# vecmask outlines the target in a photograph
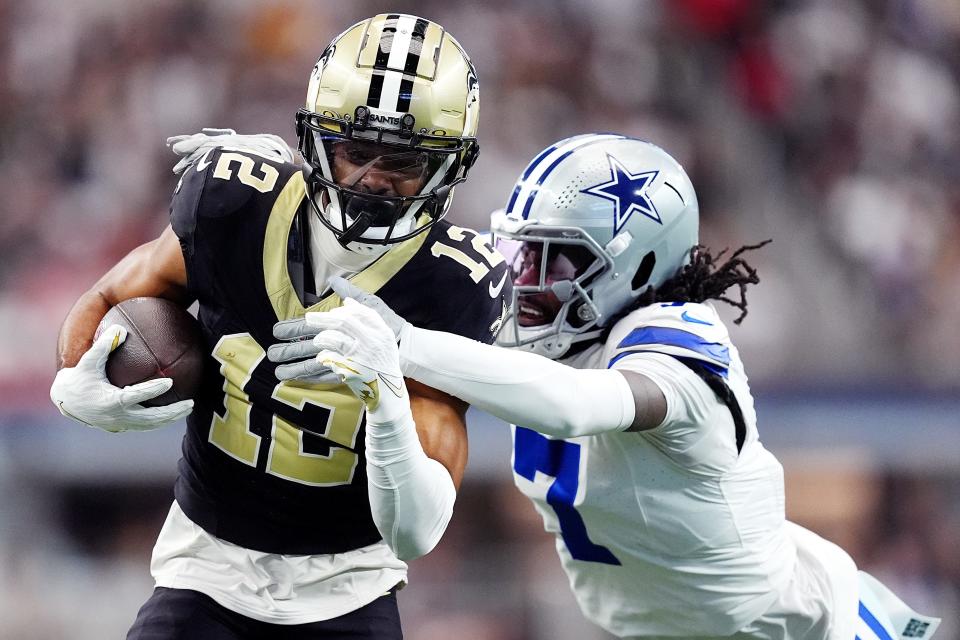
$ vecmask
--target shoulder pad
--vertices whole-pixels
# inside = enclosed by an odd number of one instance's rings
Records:
[[[730,364],[730,339],[728,331],[711,305],[691,303],[655,303],[631,313],[618,322],[612,330],[608,342],[608,367],[612,367],[616,361],[632,353],[653,352],[669,355],[682,359],[691,359],[704,362],[725,373]]]
[[[193,256],[197,235],[204,235],[205,220],[224,219],[236,214],[259,213],[264,217],[269,214],[281,193],[295,175],[301,182],[298,165],[274,161],[255,154],[229,150],[217,149],[211,151],[184,171],[174,193],[170,208],[170,224],[180,241],[185,257]],[[302,190],[297,194],[290,193],[292,197],[302,197]]]
[[[445,220],[441,220],[433,226],[425,243],[425,248],[442,268],[433,271],[434,276],[442,280],[442,284],[463,287],[474,292],[479,288],[489,292],[491,298],[499,298],[503,290],[509,287],[506,262],[502,255],[491,246],[489,234],[480,233],[471,229],[454,225]]]
[[[414,295],[424,301],[429,297],[429,304],[419,303],[409,310],[406,319],[416,325],[428,329],[451,332],[490,344],[500,327],[509,301],[512,297],[512,285],[504,258],[475,231],[453,225],[441,219],[429,231],[423,245],[399,277],[394,278],[383,288],[383,293],[409,301]]]
[[[172,215],[188,211],[199,217],[222,217],[241,210],[249,204],[262,200],[273,201],[292,175],[300,169],[295,165],[276,161],[250,152],[225,149],[214,149],[185,170],[175,192],[172,207]]]

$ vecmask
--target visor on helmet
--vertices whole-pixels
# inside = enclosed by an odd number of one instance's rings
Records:
[[[451,188],[465,179],[465,170],[461,171],[466,148],[476,144],[472,139],[416,134],[411,131],[360,126],[345,119],[327,117],[302,110],[297,114],[301,153],[306,161],[307,192],[321,219],[344,246],[355,240],[372,244],[392,244],[412,237],[442,217]]]
[[[549,227],[535,224],[507,232],[508,225],[494,225],[495,246],[504,255],[514,280],[512,303],[496,340],[501,346],[526,348],[550,357],[563,353],[571,342],[593,338],[596,332],[590,329],[600,316],[590,294],[592,283],[612,267],[610,259],[589,235],[575,227]]]
[[[398,191],[411,189],[415,191],[419,190],[427,173],[430,156],[425,151],[406,149],[400,149],[375,142],[356,140],[333,140],[327,146],[331,164],[334,168],[334,180],[343,186],[353,188],[366,175],[373,172],[386,174],[391,182],[397,185]]]
[[[529,327],[552,324],[565,304],[574,296],[574,284],[594,263],[595,257],[586,246],[558,242],[521,240],[498,238],[497,248],[506,258],[514,285],[518,290],[515,312],[520,326]]]

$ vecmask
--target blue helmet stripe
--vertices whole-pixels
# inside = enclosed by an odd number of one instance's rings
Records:
[[[509,213],[514,205],[521,190],[522,184],[522,179],[516,185],[510,198],[505,211]]]
[[[552,145],[543,151],[532,161],[528,165],[521,177],[521,181],[527,179],[539,163],[550,153],[551,153],[557,149],[558,145]]]
[[[596,135],[593,139],[565,152],[558,158],[552,162],[537,180],[536,185],[531,191],[527,198],[522,214],[522,219],[528,219],[529,213],[536,197],[539,192],[539,188],[545,180],[559,164],[562,161],[575,152],[598,143],[607,141],[613,139],[624,139],[626,136],[619,136]]]
[[[539,187],[555,168],[562,161],[578,149],[573,149],[564,153],[550,164],[544,172],[538,179],[536,185],[529,194],[522,213],[523,219],[527,219],[533,203],[539,191]]]
[[[545,157],[557,149],[557,145],[553,145],[544,150],[528,164],[521,177],[518,181],[509,201],[506,208],[506,212],[510,212],[515,204],[521,190],[523,183],[530,175]]]
[[[529,189],[523,209],[523,218],[526,219],[530,214],[530,209],[533,205],[533,201],[539,191],[544,180],[556,167],[559,162],[578,149],[606,140],[624,140],[627,136],[610,133],[596,133],[592,134],[584,134],[563,140],[543,150],[527,166],[513,190],[505,211],[511,214],[524,191]],[[549,160],[552,155],[564,149],[570,149],[561,154],[560,158],[551,161],[547,168],[537,179],[533,184],[528,183],[529,178]]]

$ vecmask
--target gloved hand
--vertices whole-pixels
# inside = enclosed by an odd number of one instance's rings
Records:
[[[252,152],[277,161],[293,162],[294,154],[281,137],[271,134],[238,134],[232,129],[205,128],[199,133],[173,136],[166,139],[166,145],[181,158],[173,168],[173,172],[179,175],[209,152],[219,148]]]
[[[112,385],[107,378],[105,368],[109,354],[126,339],[127,331],[119,325],[113,325],[104,331],[74,367],[64,368],[58,372],[50,390],[50,398],[63,415],[82,423],[108,432],[145,431],[154,429],[187,416],[193,409],[193,400],[184,400],[160,407],[143,407],[137,403],[160,396],[172,387],[173,381],[169,378],[160,378],[121,388]]]
[[[398,346],[394,334],[377,313],[348,297],[343,306],[327,312],[310,312],[306,314],[307,325],[319,332],[313,340],[314,345],[320,349],[314,360],[337,375],[367,407],[368,421],[376,424],[395,423],[410,414],[409,400],[400,367]]]
[[[307,317],[277,322],[273,329],[274,337],[285,342],[273,345],[268,348],[268,359],[273,362],[290,364],[283,364],[276,369],[276,377],[281,380],[296,379],[315,384],[321,383],[326,384],[339,382],[339,376],[331,375],[330,370],[323,366],[315,357],[321,349],[312,339],[319,331],[309,323]],[[345,301],[354,300],[376,313],[395,336],[395,341],[399,342],[412,325],[393,311],[385,302],[375,295],[365,292],[346,279],[336,276],[328,280],[329,287]]]

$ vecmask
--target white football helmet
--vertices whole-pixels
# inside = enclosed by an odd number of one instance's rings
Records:
[[[586,134],[562,140],[542,151],[523,171],[505,209],[492,213],[491,229],[496,245],[511,267],[514,284],[511,309],[503,323],[496,342],[503,346],[523,348],[554,359],[563,356],[573,343],[596,338],[635,303],[649,287],[659,287],[688,263],[691,249],[698,243],[699,211],[695,189],[683,169],[666,151],[650,143],[615,134]]]
[[[476,139],[479,109],[479,88],[474,67],[458,42],[437,23],[406,14],[381,14],[355,24],[331,42],[317,61],[310,79],[305,107],[298,111],[296,121],[309,199],[321,220],[343,246],[360,248],[398,243],[426,230],[448,211],[454,187],[464,180],[480,149]],[[374,175],[390,174],[392,182],[418,184],[410,193],[380,189],[382,177],[372,186]]]

